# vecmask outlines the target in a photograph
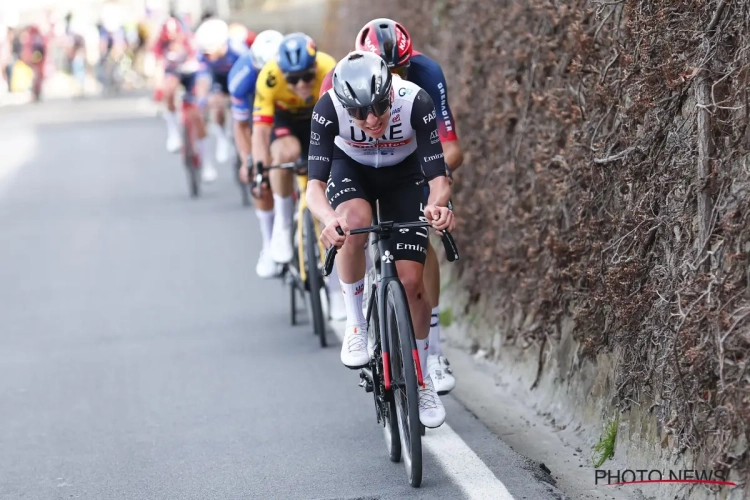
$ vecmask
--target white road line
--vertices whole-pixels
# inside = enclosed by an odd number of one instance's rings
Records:
[[[448,477],[463,491],[467,499],[486,500],[515,500],[505,486],[476,454],[448,424],[444,423],[440,427],[428,430],[426,434],[422,439],[423,446],[434,456]],[[342,341],[345,327],[345,321],[329,321],[329,325],[341,342]]]
[[[441,467],[456,485],[460,487],[468,499],[485,500],[513,500],[513,497],[504,485],[478,456],[448,424],[444,423],[440,427],[428,430],[426,434],[422,439],[423,446],[433,454]]]

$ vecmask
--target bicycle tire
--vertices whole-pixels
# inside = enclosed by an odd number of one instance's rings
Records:
[[[187,170],[188,183],[191,197],[196,199],[200,194],[200,170],[195,166],[196,160],[195,154],[189,126],[183,126],[183,153],[184,165]]]
[[[321,347],[327,347],[326,328],[322,302],[322,293],[327,293],[325,287],[321,270],[319,265],[320,259],[317,252],[318,248],[314,222],[312,214],[308,208],[303,211],[305,258],[307,269],[307,278],[310,297],[311,311],[314,333],[319,336]]]
[[[395,463],[400,462],[402,453],[396,406],[392,391],[384,391],[383,396],[383,402],[386,406],[382,409],[384,418],[383,425],[384,427],[383,432],[390,460]],[[378,307],[377,294],[369,290],[368,292],[372,297],[373,302],[371,315],[368,328],[368,332],[376,332],[376,345],[379,337],[380,327],[378,312]],[[382,355],[376,355],[376,359],[380,370],[379,377],[382,382],[383,372]],[[377,398],[377,393],[373,392],[374,397]],[[378,351],[381,349],[376,347]]]
[[[298,228],[297,216],[295,215],[292,221],[292,232],[291,230],[292,239],[293,257],[291,262],[285,265],[284,272],[287,278],[287,282],[290,292],[290,321],[292,326],[296,326],[298,324],[297,317],[297,298],[299,269],[298,260],[299,250],[296,237]],[[289,270],[294,267],[293,271]]]
[[[421,486],[422,476],[422,452],[416,368],[413,355],[414,334],[407,299],[402,284],[396,280],[388,282],[386,293],[386,322],[390,343],[390,358],[393,396],[396,406],[402,453],[410,485],[415,488]]]

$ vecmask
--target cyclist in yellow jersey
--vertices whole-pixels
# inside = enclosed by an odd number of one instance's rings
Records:
[[[318,51],[312,39],[303,33],[293,33],[283,38],[276,58],[265,65],[258,76],[254,101],[252,142],[253,162],[261,162],[264,166],[296,161],[299,157],[306,158],[311,141],[311,119],[316,119],[313,109],[318,100],[321,85],[326,74],[335,67],[336,62],[330,55]],[[277,263],[284,264],[292,261],[293,253],[291,231],[294,204],[292,196],[294,179],[292,170],[277,170],[270,171],[270,183],[274,201],[274,218],[270,249],[270,256]],[[243,182],[247,182],[249,175],[248,168],[243,168],[240,173]]]

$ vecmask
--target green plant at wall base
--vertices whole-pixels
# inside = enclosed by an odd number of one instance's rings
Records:
[[[452,309],[449,307],[440,311],[439,321],[440,319],[440,325],[444,327],[448,327],[452,324],[453,320],[453,316]]]
[[[599,467],[608,459],[614,456],[614,452],[619,420],[619,415],[609,421],[605,429],[604,433],[601,437],[598,443],[594,446],[593,451],[592,461],[595,468]]]

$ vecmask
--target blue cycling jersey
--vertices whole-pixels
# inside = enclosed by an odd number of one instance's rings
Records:
[[[242,47],[230,42],[226,53],[219,59],[212,61],[207,58],[205,54],[199,54],[199,61],[201,66],[200,73],[204,75],[210,74],[213,77],[226,77],[229,73],[233,66],[242,55],[243,53],[247,52],[247,47]]]
[[[254,100],[256,86],[256,82],[259,72],[252,63],[252,52],[248,51],[239,58],[232,67],[229,73],[228,85],[231,98],[233,118],[237,121],[249,121],[251,113],[251,105]]]

